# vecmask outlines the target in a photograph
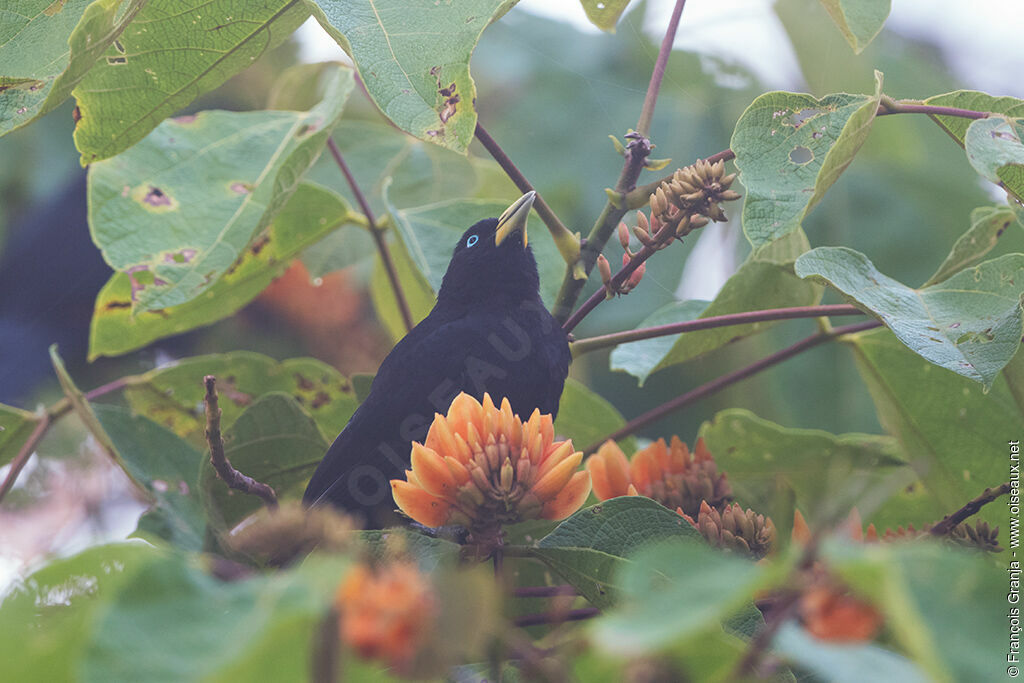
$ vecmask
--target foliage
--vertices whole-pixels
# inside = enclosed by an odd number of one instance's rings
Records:
[[[185,2],[165,0],[32,0],[0,13],[0,135],[13,146],[51,123],[28,126],[73,99],[75,153],[88,168],[88,230],[112,274],[95,299],[87,352],[108,383],[83,393],[97,374],[49,349],[61,397],[34,411],[0,404],[3,525],[31,524],[32,504],[58,511],[69,491],[48,489],[55,451],[98,453],[116,468],[145,509],[130,538],[41,558],[0,595],[0,658],[11,680],[390,680],[404,677],[513,680],[734,679],[758,676],[784,680],[993,680],[1004,673],[1007,550],[954,547],[937,536],[969,540],[987,523],[1004,549],[1017,547],[1000,495],[1020,489],[1004,484],[1024,416],[1023,100],[958,89],[884,30],[889,0],[782,1],[777,11],[804,65],[818,59],[837,85],[808,92],[762,92],[743,69],[664,51],[668,76],[639,99],[653,48],[636,32],[565,39],[569,28],[525,17],[514,1],[288,0]],[[528,226],[544,305],[573,311],[574,370],[546,436],[574,442],[548,466],[575,487],[556,489],[538,468],[530,495],[559,505],[539,517],[562,518],[583,502],[585,472],[567,468],[612,437],[611,459],[672,433],[701,438],[730,492],[688,516],[658,496],[686,471],[645,471],[646,492],[599,501],[560,521],[518,525],[484,537],[479,526],[356,530],[358,520],[306,511],[297,503],[317,462],[365,397],[371,377],[323,348],[366,349],[374,362],[431,309],[457,236],[479,218],[498,214],[530,184],[492,145],[485,123],[545,200]],[[739,216],[744,241],[729,272],[692,299],[674,294],[682,275],[713,280],[693,242],[727,218],[718,203]],[[347,54],[351,64],[293,64],[280,48],[310,16]],[[207,455],[219,429],[230,465],[274,490],[279,508],[227,485]],[[775,545],[763,560],[705,542],[727,509],[730,539],[771,528]],[[602,32],[614,33],[630,2],[581,0],[586,17]],[[426,502],[438,499],[446,452],[412,465]],[[812,593],[837,609],[817,613],[845,642],[822,640],[805,628]],[[265,344],[253,324],[276,300],[284,323]],[[202,328],[201,342],[156,367],[150,356]],[[745,378],[819,345],[826,356],[803,356],[769,380]],[[516,468],[545,463],[547,440],[523,446]],[[858,609],[885,624],[879,632],[849,638]],[[221,414],[207,414],[203,377],[216,376]],[[811,336],[791,344],[792,317],[816,320]],[[396,575],[414,604],[389,603]],[[931,97],[912,101],[892,97],[910,85]],[[330,288],[330,307],[308,304],[320,286]],[[350,317],[335,320],[335,301],[352,303]],[[491,463],[492,476],[511,478],[513,468]],[[946,535],[934,523],[959,510]],[[281,277],[299,266],[314,282]],[[20,475],[33,452],[41,466]]]

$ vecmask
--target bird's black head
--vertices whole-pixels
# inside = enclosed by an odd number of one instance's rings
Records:
[[[438,303],[444,305],[492,304],[505,301],[516,302],[537,298],[539,288],[539,279],[536,262],[527,241],[526,222],[536,194],[532,190],[512,204],[499,218],[484,219],[476,223],[463,234],[455,248],[438,294]]]

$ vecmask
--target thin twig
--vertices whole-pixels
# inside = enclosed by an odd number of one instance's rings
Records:
[[[768,321],[833,316],[864,315],[864,311],[852,305],[839,304],[769,309],[730,314],[625,331],[576,340],[571,346],[574,357],[596,350],[631,342],[670,335],[720,327]]]
[[[982,494],[970,501],[957,511],[945,517],[931,528],[930,533],[936,536],[947,535],[958,525],[969,517],[977,513],[985,505],[1010,492],[1011,488],[1011,482],[1006,482],[998,487],[992,488],[986,488]]]
[[[211,463],[219,478],[231,488],[260,498],[269,509],[277,508],[277,499],[274,490],[269,486],[241,473],[232,466],[226,456],[220,428],[221,412],[216,391],[216,378],[212,375],[203,377],[206,390],[205,398],[206,418],[206,438],[211,452]]]
[[[652,120],[655,106],[667,64],[673,45],[684,6],[686,0],[676,0],[653,70],[636,130],[645,137],[649,136],[650,125]]]
[[[623,167],[613,192],[619,195],[619,201],[613,203],[610,198],[581,246],[580,260],[585,275],[589,276],[595,266],[597,259],[619,222],[628,210],[625,201],[626,194],[634,189],[652,148],[650,141],[644,131],[649,128],[665,68],[678,28],[678,17],[686,0],[677,0],[673,15],[676,20],[669,23],[656,60],[637,126],[637,132],[626,136],[632,138],[626,147]],[[551,313],[557,320],[563,322],[569,318],[586,282],[586,278],[578,278],[578,265],[576,269],[568,267]]]
[[[524,627],[548,624],[560,624],[565,622],[583,620],[592,618],[600,614],[600,609],[592,607],[583,608],[561,611],[555,611],[521,616],[514,619],[513,624],[518,627]]]
[[[355,198],[367,220],[369,231],[375,242],[376,248],[381,258],[406,330],[410,330],[415,326],[410,309],[398,276],[397,270],[382,230],[379,225],[366,198],[333,139],[328,137],[327,144],[328,148],[346,180]]]
[[[990,113],[945,106],[928,105],[909,101],[899,101],[883,95],[877,116],[908,113],[916,113],[934,116],[948,116],[973,119],[982,119],[990,117]]]
[[[0,487],[0,502],[12,487],[20,473],[34,452],[37,445],[48,429],[51,423],[51,416],[47,413],[43,413],[36,426],[11,463],[8,473]]]
[[[631,420],[623,427],[591,444],[584,452],[589,453],[596,451],[601,444],[608,440],[618,440],[632,434],[663,417],[741,380],[745,379],[818,345],[840,336],[875,328],[881,326],[881,322],[874,320],[836,328],[815,334],[749,365],[710,381]]]

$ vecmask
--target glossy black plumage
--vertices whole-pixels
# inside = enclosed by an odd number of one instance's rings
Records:
[[[484,219],[465,232],[456,246],[432,312],[401,340],[381,364],[368,396],[330,447],[307,487],[304,498],[307,504],[331,503],[342,508],[363,513],[372,519],[381,508],[393,508],[389,479],[402,477],[408,465],[411,441],[423,441],[436,412],[445,413],[452,399],[462,390],[481,400],[485,390],[497,401],[507,396],[514,411],[525,419],[536,409],[555,415],[570,361],[567,337],[540,300],[537,265],[521,231],[533,200],[532,192],[511,207],[502,218],[502,232],[495,240],[500,219]]]

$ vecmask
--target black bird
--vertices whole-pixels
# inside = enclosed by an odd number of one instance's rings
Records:
[[[516,414],[526,420],[535,409],[556,415],[570,360],[567,336],[541,302],[536,262],[527,242],[526,222],[536,194],[530,191],[514,203],[500,217],[481,220],[466,231],[456,245],[432,312],[399,342],[381,364],[369,394],[326,453],[306,489],[303,499],[307,505],[329,502],[341,508],[362,513],[374,523],[393,508],[389,479],[402,477],[410,462],[411,441],[423,441],[436,412],[444,413],[457,393],[464,391],[480,400],[487,391],[497,404],[505,396]]]

